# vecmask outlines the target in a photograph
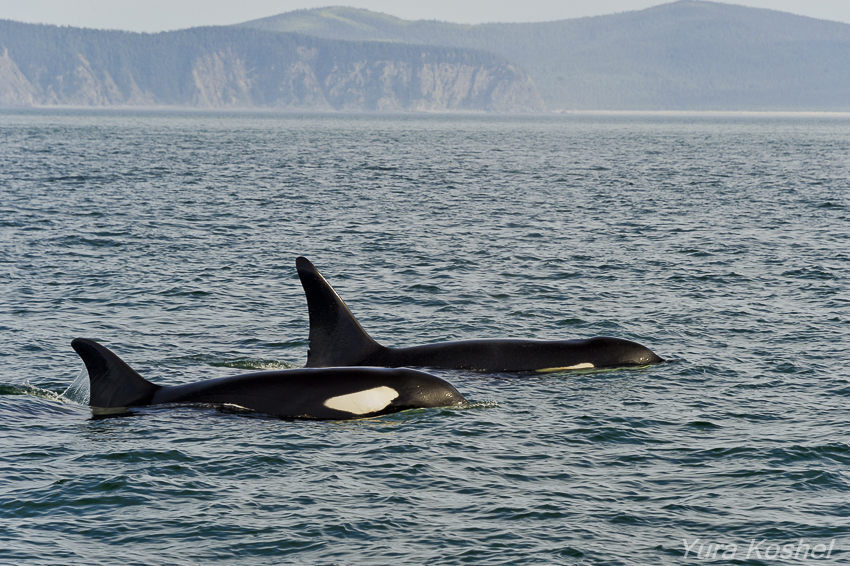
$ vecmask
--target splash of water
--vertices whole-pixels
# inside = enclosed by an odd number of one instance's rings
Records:
[[[88,405],[90,400],[90,387],[89,376],[84,365],[77,377],[60,396],[65,400],[85,405]]]

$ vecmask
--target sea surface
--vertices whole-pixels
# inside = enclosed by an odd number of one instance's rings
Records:
[[[0,120],[0,564],[56,565],[486,564],[490,565],[751,564],[850,563],[850,117],[823,115],[575,115],[532,117],[472,115],[335,115],[158,111],[4,110]],[[73,337],[95,338],[154,383],[173,385],[256,370],[302,367],[308,347],[308,310],[293,262],[301,254],[317,265],[373,338],[390,347],[484,337],[563,339],[608,335],[639,341],[669,361],[658,366],[526,376],[433,370],[468,397],[469,405],[349,421],[289,421],[213,407],[155,407],[112,418],[92,418],[82,363],[70,346]]]

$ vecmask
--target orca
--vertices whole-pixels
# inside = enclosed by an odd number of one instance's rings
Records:
[[[506,373],[538,372],[543,373],[585,369],[648,365],[663,362],[662,358],[643,345],[623,339],[603,336],[586,339],[569,340],[486,339],[439,343],[403,348],[388,348],[376,342],[362,327],[336,292],[309,260],[298,256],[296,266],[307,300],[309,316],[309,347],[306,367],[351,366],[414,367]]]
[[[77,338],[70,343],[85,363],[90,382],[90,404],[96,414],[125,412],[131,407],[171,404],[233,405],[254,411],[288,419],[311,419],[324,420],[372,417],[410,409],[455,406],[467,401],[450,383],[428,373],[407,369],[361,368],[294,369],[251,373],[174,386],[157,385],[143,378],[109,349],[89,339]]]

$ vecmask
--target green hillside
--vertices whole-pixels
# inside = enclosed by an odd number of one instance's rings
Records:
[[[245,23],[240,26],[282,31],[293,31],[325,38],[402,42],[481,49],[504,56],[528,72],[550,109],[621,109],[818,110],[850,110],[850,25],[792,15],[787,13],[698,0],[683,0],[649,9],[604,16],[540,23],[462,25],[433,21],[407,21],[382,14],[349,8],[329,8],[296,11]]]

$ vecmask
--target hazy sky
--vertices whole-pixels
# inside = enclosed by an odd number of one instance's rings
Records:
[[[546,21],[637,10],[670,2],[666,0],[405,0],[123,0],[0,0],[0,19],[10,19],[33,23],[45,23],[92,28],[155,32],[205,25],[227,25],[299,9],[336,5],[352,6],[385,13],[406,19],[433,19],[461,23]],[[779,10],[812,17],[850,23],[850,0],[737,0],[729,3]]]

